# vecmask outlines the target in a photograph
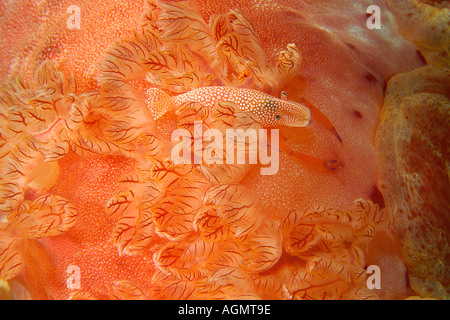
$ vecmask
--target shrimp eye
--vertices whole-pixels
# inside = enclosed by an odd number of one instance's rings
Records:
[[[275,118],[277,120],[281,120],[281,115],[276,115]]]

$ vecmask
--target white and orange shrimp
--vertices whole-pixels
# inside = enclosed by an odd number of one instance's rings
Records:
[[[230,102],[236,104],[244,112],[249,112],[253,114],[264,128],[275,128],[284,126],[289,127],[307,127],[311,121],[312,117],[329,131],[342,143],[342,140],[331,121],[318,109],[306,100],[301,98],[301,103],[287,100],[287,96],[284,91],[281,95],[281,99],[276,98],[268,94],[253,89],[219,86],[197,88],[179,95],[173,96],[167,95],[158,89],[151,89],[146,93],[150,96],[146,104],[150,104],[156,118],[158,118],[175,106],[178,106],[188,102],[197,103],[212,110],[217,103],[224,102]],[[294,151],[285,144],[286,138],[281,136],[280,149],[292,156],[302,161],[315,165],[324,166],[329,170],[335,170],[337,167],[337,160],[329,159],[322,159]]]

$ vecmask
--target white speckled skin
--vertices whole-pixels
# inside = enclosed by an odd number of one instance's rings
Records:
[[[174,105],[179,105],[186,102],[197,102],[204,106],[212,109],[217,102],[229,102],[236,103],[242,111],[251,112],[258,118],[264,127],[276,127],[280,126],[299,127],[304,127],[308,125],[311,118],[311,114],[309,109],[301,104],[276,98],[260,91],[250,89],[231,87],[212,86],[195,89],[183,94],[171,98]]]

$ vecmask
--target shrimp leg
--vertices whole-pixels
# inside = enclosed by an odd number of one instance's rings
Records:
[[[343,143],[341,138],[336,129],[332,123],[321,111],[308,101],[306,99],[302,98],[301,97],[300,101],[302,104],[309,108],[312,116],[312,118],[316,120],[335,136],[339,141],[341,144]]]
[[[279,148],[283,151],[289,156],[291,156],[303,162],[316,166],[320,167],[325,168],[330,171],[335,171],[339,166],[343,166],[337,160],[333,159],[323,159],[315,157],[299,152],[293,150],[284,142],[288,139],[280,134]]]

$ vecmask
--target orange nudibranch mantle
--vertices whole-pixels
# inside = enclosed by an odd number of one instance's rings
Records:
[[[57,53],[45,54],[49,38],[46,34],[30,56],[21,51],[18,60],[35,74],[34,81],[11,81],[0,90],[1,137],[0,213],[9,216],[0,223],[0,277],[21,283],[33,298],[112,299],[324,299],[377,299],[377,293],[366,288],[364,269],[377,231],[389,235],[390,213],[369,199],[377,198],[377,167],[372,142],[383,97],[383,84],[395,73],[403,72],[420,64],[413,47],[400,38],[391,20],[384,22],[383,28],[392,32],[386,41],[385,33],[363,30],[356,35],[344,29],[364,22],[363,15],[350,1],[328,8],[329,2],[283,1],[273,2],[237,1],[233,10],[226,1],[168,1],[146,0],[145,13],[137,24],[134,13],[111,33],[96,35],[87,27],[63,35],[56,45],[62,47]],[[280,156],[280,171],[277,175],[263,176],[250,165],[177,165],[166,156],[171,141],[156,134],[180,127],[191,130],[198,119],[221,129],[229,125],[280,128],[287,154]],[[104,11],[120,17],[123,12],[100,3],[83,5],[81,11],[90,10],[98,15],[86,15],[82,24],[99,27],[105,22]],[[297,159],[310,160],[312,164],[327,156],[347,164],[332,172],[334,163],[321,160],[330,169],[324,172]],[[67,287],[66,269],[79,265],[81,279],[79,289]],[[373,263],[392,261],[402,277],[402,262],[376,254]],[[286,90],[293,102],[268,95]],[[315,124],[321,124],[341,142],[340,146]],[[57,14],[48,16],[49,24],[54,20],[62,22]],[[96,69],[92,60],[103,56]],[[73,66],[75,77],[65,75]],[[127,36],[111,43],[119,34]],[[35,33],[23,32],[27,39]],[[344,145],[334,123],[345,140]],[[299,156],[304,151],[312,157]],[[114,8],[123,8],[119,1]]]

